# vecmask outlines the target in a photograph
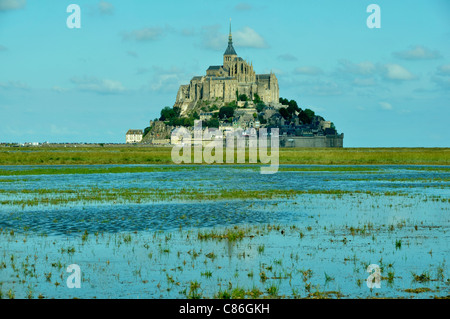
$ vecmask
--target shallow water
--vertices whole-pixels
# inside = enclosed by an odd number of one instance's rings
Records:
[[[183,298],[195,296],[210,298],[224,291],[232,292],[238,287],[248,291],[256,288],[265,296],[281,296],[285,298],[322,296],[347,298],[386,297],[426,298],[449,295],[449,228],[450,168],[439,166],[323,166],[282,165],[275,175],[261,175],[255,166],[189,166],[158,171],[159,167],[171,166],[147,165],[156,169],[149,172],[122,173],[0,176],[0,201],[9,202],[0,206],[0,290],[4,299],[13,294],[17,298],[36,297],[55,298]],[[175,195],[164,199],[141,196],[138,201],[123,199],[68,201],[53,205],[42,200],[45,196],[70,198],[75,195],[61,192],[69,189],[89,193],[92,188],[117,192],[149,188],[170,192],[187,189],[203,192],[218,192],[225,190],[256,191],[268,194],[272,190],[337,190],[334,194],[302,194],[287,198],[258,199],[245,197],[222,200],[189,200]],[[69,275],[65,270],[69,264],[78,264],[82,271],[82,289],[67,289],[66,280]],[[381,288],[368,289],[366,280],[369,275],[366,271],[368,264],[378,264],[382,269]],[[245,236],[234,241],[226,238],[202,240],[197,233],[223,232],[230,229],[243,231]],[[36,198],[36,205],[12,204],[8,201],[20,201]],[[36,166],[2,167],[6,170],[31,170]],[[200,288],[191,290],[194,281],[200,283]],[[100,165],[81,168],[119,167]],[[63,170],[69,166],[51,166]],[[37,190],[46,190],[48,194],[39,194]],[[419,292],[404,290],[422,288]]]

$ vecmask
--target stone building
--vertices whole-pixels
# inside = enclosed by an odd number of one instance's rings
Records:
[[[219,101],[225,103],[237,100],[238,95],[245,94],[252,100],[256,93],[267,104],[273,103],[275,104],[279,103],[279,89],[277,77],[273,73],[267,74],[256,74],[253,68],[253,64],[249,63],[238,56],[233,46],[231,28],[230,24],[230,29],[228,46],[223,56],[223,65],[211,66],[206,70],[206,75],[202,76],[194,76],[191,80],[189,84],[180,86],[174,107],[180,107],[182,116],[187,114],[194,109],[198,101]]]
[[[126,143],[138,143],[142,141],[143,135],[143,131],[141,130],[134,130],[130,129],[126,134]]]

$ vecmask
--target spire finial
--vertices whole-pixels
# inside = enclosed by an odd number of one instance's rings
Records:
[[[232,39],[231,26],[231,17],[230,19],[229,34],[229,43],[232,43]]]

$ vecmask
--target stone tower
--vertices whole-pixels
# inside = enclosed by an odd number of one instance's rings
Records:
[[[233,46],[231,28],[231,18],[230,21],[230,28],[229,33],[228,46],[224,54],[223,59],[223,67],[229,69],[231,68],[232,61],[237,57],[237,54]]]

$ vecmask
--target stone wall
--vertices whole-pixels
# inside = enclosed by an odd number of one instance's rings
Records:
[[[343,143],[344,133],[334,136],[318,136],[310,137],[288,136],[280,136],[280,146],[283,147],[317,148],[324,147],[322,148],[328,147],[332,147],[343,148]]]

